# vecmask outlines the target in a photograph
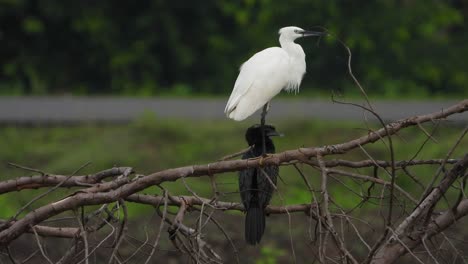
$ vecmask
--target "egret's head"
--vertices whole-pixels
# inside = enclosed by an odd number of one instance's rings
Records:
[[[262,136],[261,125],[257,124],[248,128],[245,135],[246,140],[250,146],[257,144],[262,142]],[[265,137],[268,138],[272,136],[283,136],[282,134],[277,132],[274,126],[270,125],[266,125],[264,126],[265,132]]]
[[[288,27],[284,27],[279,30],[280,38],[282,38],[285,40],[293,41],[298,38],[302,37],[313,36],[323,36],[327,34],[325,32],[309,31],[294,26],[290,26]]]

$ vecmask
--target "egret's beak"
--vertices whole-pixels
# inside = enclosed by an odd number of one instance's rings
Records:
[[[325,32],[309,31],[303,31],[302,34],[303,37],[314,36],[322,36],[329,35]]]

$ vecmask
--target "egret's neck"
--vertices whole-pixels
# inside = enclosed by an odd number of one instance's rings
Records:
[[[282,48],[283,49],[291,56],[297,58],[305,58],[305,54],[301,46],[290,39],[286,38],[285,38],[282,34],[279,39],[280,44]]]
[[[304,74],[305,74],[306,70],[305,54],[301,46],[297,44],[292,40],[281,35],[279,40],[282,48],[284,50],[288,53],[289,57],[289,72],[288,83],[284,89],[288,91],[298,91],[301,82]]]

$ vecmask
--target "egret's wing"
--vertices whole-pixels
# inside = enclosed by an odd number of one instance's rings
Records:
[[[241,66],[239,75],[236,81],[232,92],[225,109],[225,113],[230,117],[230,113],[234,111],[241,100],[251,89],[262,87],[266,89],[268,88],[269,84],[276,84],[277,86],[281,86],[277,92],[278,92],[286,85],[287,81],[288,66],[289,62],[287,53],[282,49],[278,47],[269,48],[257,53],[253,56]],[[261,108],[267,101],[265,102],[257,102]],[[259,109],[257,107],[252,113]],[[274,93],[269,99],[275,95]]]

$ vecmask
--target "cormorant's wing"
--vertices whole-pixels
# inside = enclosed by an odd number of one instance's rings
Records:
[[[254,177],[256,177],[256,169],[254,168],[249,168],[251,169],[246,169],[239,172],[239,189],[242,202],[246,211],[249,209],[250,201],[251,201],[253,197],[252,186]],[[255,157],[251,151],[249,151],[243,155],[241,159],[246,159],[253,158]]]
[[[275,188],[272,183],[276,186],[279,173],[279,166],[269,166],[264,168],[263,169],[263,173],[260,168],[258,169],[257,184],[259,190],[260,190],[258,194],[259,204],[265,207],[269,204],[273,194],[275,190]]]

